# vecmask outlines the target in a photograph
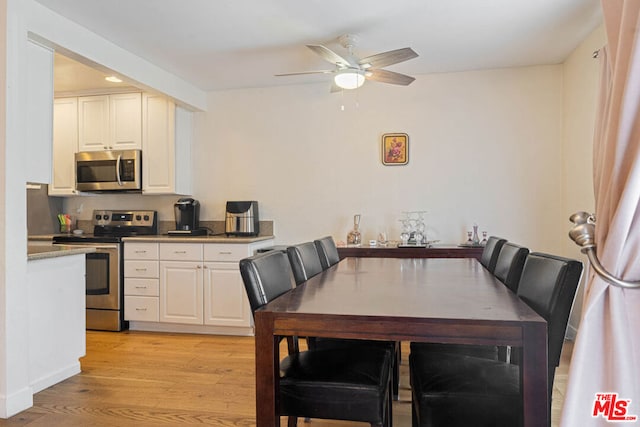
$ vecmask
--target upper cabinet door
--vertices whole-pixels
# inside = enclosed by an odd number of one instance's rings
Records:
[[[110,144],[109,137],[109,95],[101,96],[78,97],[78,109],[79,151],[96,151],[109,149]]]
[[[90,151],[134,149],[141,149],[142,131],[141,93],[127,93],[123,94],[78,97],[79,130],[79,151]]]
[[[111,149],[141,149],[142,129],[141,93],[127,93],[125,94],[110,95],[109,99],[110,105],[110,145]]]
[[[175,105],[166,96],[146,93],[142,97],[143,125],[143,194],[175,194],[175,162]]]
[[[27,59],[27,89],[26,93],[27,107],[27,112],[29,119],[29,125],[26,130],[26,142],[28,146],[27,181],[45,183],[50,183],[51,177],[52,151],[53,91],[53,52],[49,49],[33,42],[27,41],[26,55]]]
[[[75,169],[75,160],[74,155],[77,151],[78,145],[78,105],[77,98],[59,98],[54,101],[53,140],[53,172],[51,182],[49,186],[49,194],[59,196],[67,196],[76,194]]]

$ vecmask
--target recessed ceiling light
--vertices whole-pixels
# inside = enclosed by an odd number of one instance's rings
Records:
[[[107,76],[109,77],[105,77],[105,81],[106,80],[113,83],[121,83],[122,81],[121,79],[115,76]]]

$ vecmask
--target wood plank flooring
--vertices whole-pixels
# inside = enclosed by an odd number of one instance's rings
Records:
[[[82,373],[34,395],[34,406],[7,420],[0,419],[0,426],[20,426],[39,427],[131,426],[142,427],[199,424],[227,427],[255,426],[254,338],[242,337],[134,332],[119,333],[87,331],[87,355],[81,360]],[[401,366],[401,380],[400,401],[394,403],[394,427],[411,427],[411,397],[408,385],[408,343],[403,343],[403,362]],[[552,416],[554,427],[558,425],[572,343],[566,342],[561,363],[556,375]],[[361,426],[366,424],[312,419],[310,424],[299,421],[300,426],[320,427]]]

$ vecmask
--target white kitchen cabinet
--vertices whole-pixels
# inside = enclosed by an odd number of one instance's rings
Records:
[[[204,301],[205,305],[204,320],[205,324],[224,326],[247,327],[252,327],[252,316],[241,276],[239,270],[239,260],[253,254],[246,245],[224,244],[204,244]]]
[[[168,242],[152,243],[125,243],[125,318],[131,321],[130,328],[136,330],[244,335],[253,335],[253,327],[251,311],[239,270],[238,260],[252,255],[257,249],[273,245],[273,239],[248,244]],[[154,274],[144,262],[151,261],[159,259],[159,278],[157,294],[159,303],[158,320],[150,321],[142,315],[153,311],[144,307],[156,294],[152,284],[143,280],[152,278]],[[155,245],[157,252],[144,245]]]
[[[78,146],[78,109],[77,98],[73,97],[69,98],[59,98],[54,100],[53,109],[53,162],[51,182],[48,188],[49,195],[56,196],[69,196],[76,195],[75,168],[75,156]]]
[[[203,325],[203,284],[202,261],[160,261],[160,321],[165,322]]]
[[[26,88],[27,112],[29,119],[29,124],[26,128],[26,139],[28,156],[27,161],[27,181],[50,184],[52,176],[52,147],[53,99],[53,51],[49,48],[28,40],[26,44],[27,72],[27,84]]]
[[[124,251],[124,310],[125,320],[130,321],[159,322],[159,309],[160,305],[159,298],[159,252],[158,243],[126,243]]]
[[[204,323],[208,325],[239,327],[251,327],[252,317],[244,286],[238,267],[238,262],[204,262]]]
[[[122,150],[127,149],[142,149],[142,138],[141,93],[125,93],[110,95],[78,97],[78,113],[79,119],[78,130],[79,134],[78,151]]]
[[[143,194],[191,194],[191,159],[192,113],[178,107],[165,95],[146,93],[142,95],[142,121],[143,177]]]
[[[176,243],[161,243],[159,248],[160,256],[160,321],[165,322],[203,325],[203,285],[202,244]]]
[[[89,151],[135,149],[142,149],[142,176],[143,194],[153,195],[160,194],[192,194],[191,148],[193,135],[193,113],[175,105],[170,99],[163,95],[147,93],[124,93],[120,94],[88,96],[62,99],[64,106],[54,106],[53,169],[51,195],[76,195],[74,153],[82,151]],[[71,110],[70,102],[76,102],[75,110]]]

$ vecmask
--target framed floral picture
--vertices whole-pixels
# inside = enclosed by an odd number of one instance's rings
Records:
[[[382,135],[382,163],[385,165],[405,165],[408,163],[409,147],[409,136],[405,133],[390,133]]]

